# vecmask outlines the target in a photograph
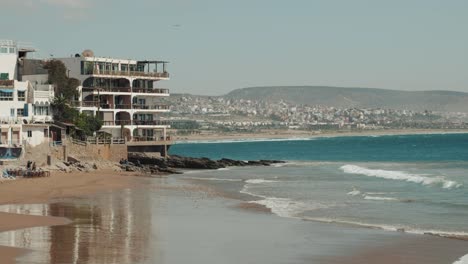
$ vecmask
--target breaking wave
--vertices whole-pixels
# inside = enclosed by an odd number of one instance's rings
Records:
[[[375,196],[365,195],[364,198],[365,200],[369,200],[384,201],[400,201],[396,198],[390,197],[385,197]]]
[[[276,181],[271,180],[259,179],[250,179],[245,181],[246,183],[255,184],[270,183],[275,183],[279,181]]]
[[[241,179],[235,179],[219,178],[210,178],[194,177],[185,177],[185,179],[194,180],[212,181],[225,181],[236,182],[240,182],[243,180]]]
[[[397,180],[410,182],[417,183],[424,185],[435,185],[442,186],[442,188],[447,189],[458,188],[463,185],[453,181],[447,180],[442,176],[429,177],[425,175],[416,174],[412,174],[402,171],[393,171],[377,169],[370,169],[362,167],[355,165],[345,165],[340,168],[344,172],[350,174],[356,174],[392,180]]]
[[[468,264],[468,255],[464,255],[466,256],[461,257],[458,261],[457,261],[452,264]]]
[[[301,219],[305,220],[326,223],[330,223],[343,224],[353,226],[366,228],[383,230],[387,231],[398,232],[421,235],[428,235],[447,238],[466,240],[468,240],[468,232],[454,232],[439,230],[430,230],[420,229],[402,226],[398,226],[381,224],[375,224],[353,221],[344,220],[340,219],[322,218],[316,217],[304,217]],[[455,263],[458,264],[465,264],[465,262]]]

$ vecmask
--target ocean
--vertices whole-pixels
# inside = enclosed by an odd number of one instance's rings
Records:
[[[342,137],[304,139],[261,139],[238,141],[211,141],[178,143],[171,148],[170,153],[191,156],[248,160],[279,159],[288,162],[268,167],[233,167],[216,170],[191,170],[179,175],[133,178],[133,184],[124,189],[104,191],[87,196],[55,199],[45,204],[1,205],[0,212],[67,217],[72,221],[67,225],[36,227],[0,233],[0,245],[29,249],[26,254],[17,259],[17,263],[81,263],[85,264],[104,263],[146,264],[201,263],[338,264],[376,263],[383,264],[407,263],[416,264],[468,264],[468,134],[446,134],[442,135],[417,135]]]
[[[238,141],[211,141],[178,143],[171,148],[171,154],[218,159],[222,157],[243,160],[275,159],[288,161],[286,163],[271,167],[251,167],[222,169],[211,173],[191,171],[183,177],[208,182],[218,188],[247,195],[249,203],[261,205],[270,209],[272,213],[280,217],[327,223],[337,223],[352,226],[415,234],[422,234],[462,239],[468,239],[468,134],[426,134],[421,135],[367,136],[277,140],[262,139]]]

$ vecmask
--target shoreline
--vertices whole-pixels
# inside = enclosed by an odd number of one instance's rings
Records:
[[[294,139],[298,140],[303,139],[319,138],[340,137],[367,136],[383,136],[406,135],[444,134],[468,134],[468,129],[389,129],[387,130],[373,130],[351,131],[328,131],[324,132],[293,130],[268,130],[260,131],[257,133],[231,133],[227,134],[215,133],[209,133],[196,135],[178,136],[175,137],[175,143],[192,143],[212,141],[229,141],[227,140],[240,141],[258,140],[267,139],[269,140],[274,139]]]

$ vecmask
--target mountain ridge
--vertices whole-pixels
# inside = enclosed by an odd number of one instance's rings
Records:
[[[408,91],[385,89],[372,88],[323,86],[259,86],[236,89],[226,94],[221,96],[227,99],[242,99],[274,101],[285,101],[296,104],[319,105],[338,107],[386,108],[393,109],[404,109],[418,111],[430,110],[431,111],[456,112],[468,112],[468,93],[456,91],[433,90],[421,91]]]

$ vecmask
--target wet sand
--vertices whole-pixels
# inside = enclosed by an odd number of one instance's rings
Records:
[[[132,183],[130,174],[118,173],[110,171],[101,171],[103,172],[83,173],[62,173],[54,172],[50,177],[30,179],[4,180],[0,181],[0,205],[10,204],[43,203],[56,199],[67,197],[75,197],[89,195],[101,191],[108,191],[131,186]],[[0,232],[43,226],[48,226],[65,225],[70,223],[69,219],[63,217],[43,216],[0,212]],[[14,259],[27,251],[19,248],[0,246],[0,263],[14,263]]]

